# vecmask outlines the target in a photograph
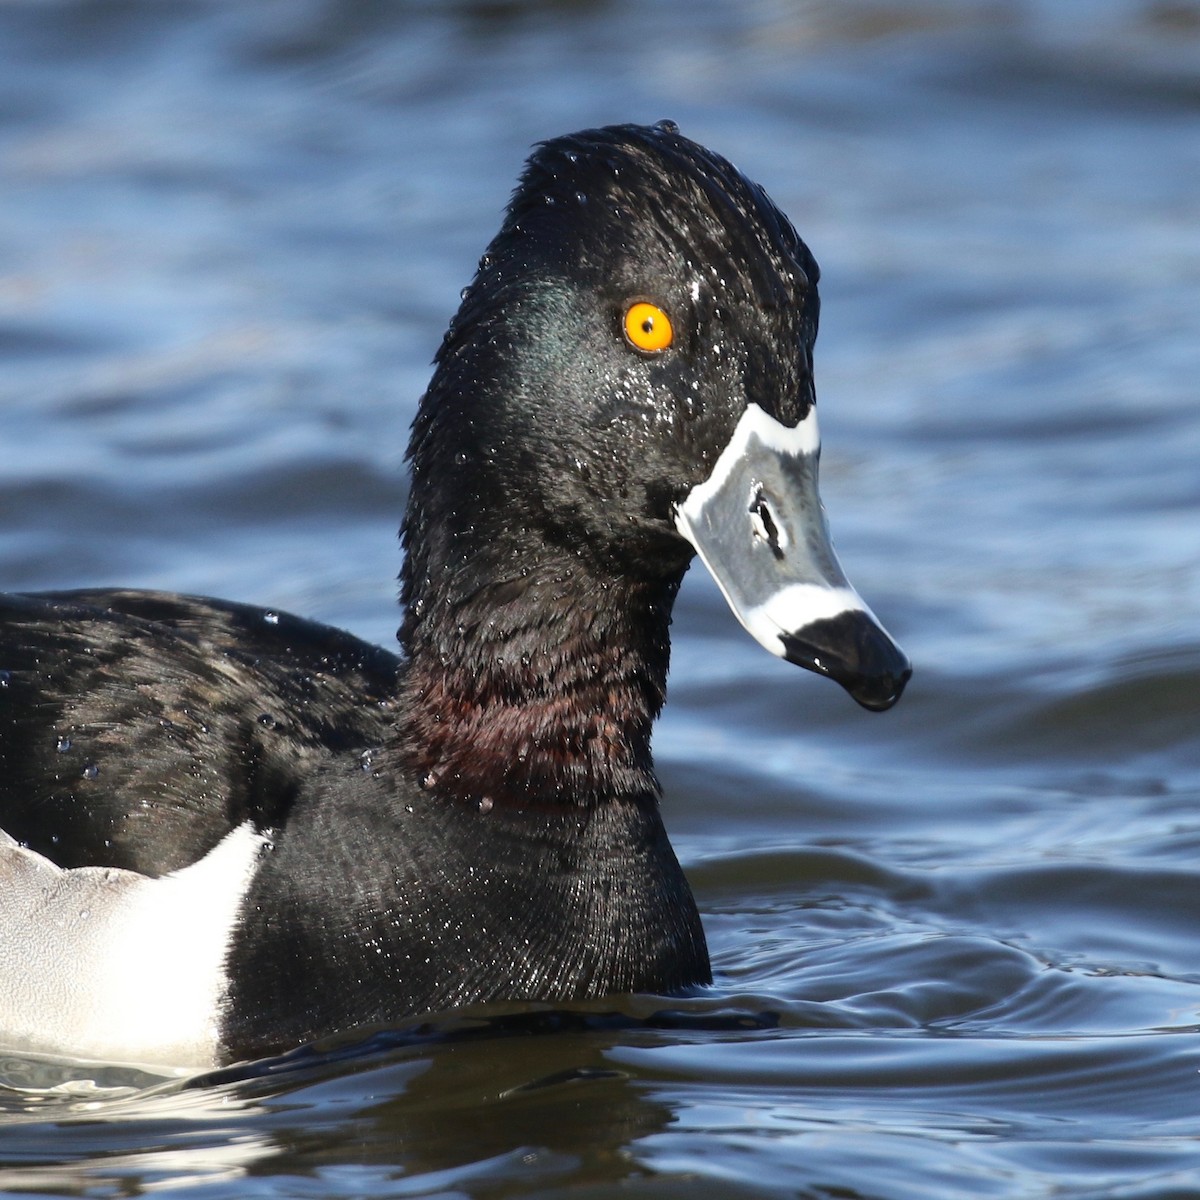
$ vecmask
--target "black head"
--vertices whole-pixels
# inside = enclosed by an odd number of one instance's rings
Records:
[[[812,404],[811,353],[818,322],[817,264],[780,209],[732,165],[662,122],[654,126],[613,126],[560,137],[539,146],[526,166],[499,233],[485,253],[437,357],[437,370],[419,411],[412,442],[413,488],[406,524],[406,593],[416,575],[466,562],[495,520],[543,546],[559,546],[634,570],[677,574],[693,553],[674,528],[673,507],[709,472],[749,402],[793,426]],[[667,313],[674,336],[658,350],[637,349],[625,332],[626,313],[639,300]]]

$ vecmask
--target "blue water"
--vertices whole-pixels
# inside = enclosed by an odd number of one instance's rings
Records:
[[[917,664],[909,694],[886,716],[865,715],[834,687],[766,656],[736,625],[713,586],[693,572],[677,607],[670,704],[655,738],[668,824],[703,911],[719,978],[701,999],[626,998],[565,1015],[489,1009],[334,1045],[193,1087],[112,1068],[98,1091],[46,1090],[78,1070],[30,1058],[0,1060],[0,1189],[11,1195],[269,1197],[1176,1197],[1200,1195],[1200,4],[1151,2],[624,2],[117,4],[26,1],[0,7],[0,586],[10,590],[116,584],[215,594],[292,610],[391,644],[406,432],[438,341],[532,141],[599,122],[671,118],[765,184],[815,251],[824,272],[818,366],[825,499],[846,570]]]

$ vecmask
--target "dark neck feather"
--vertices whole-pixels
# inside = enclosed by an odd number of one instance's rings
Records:
[[[400,684],[398,750],[404,767],[419,774],[425,788],[482,806],[592,805],[609,799],[657,796],[650,749],[651,727],[664,702],[669,652],[668,626],[679,579],[646,583],[599,579],[576,561],[569,569],[487,585],[457,603],[449,595],[412,597],[401,639],[409,660]]]

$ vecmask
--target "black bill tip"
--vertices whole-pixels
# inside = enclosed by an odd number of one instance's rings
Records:
[[[793,634],[781,634],[786,660],[828,677],[841,684],[856,702],[870,711],[886,711],[898,701],[913,672],[907,657],[868,612],[848,610],[835,616],[814,621]]]

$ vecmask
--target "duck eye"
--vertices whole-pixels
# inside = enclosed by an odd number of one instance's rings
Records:
[[[673,343],[673,328],[670,318],[662,308],[649,302],[640,301],[631,304],[625,312],[623,326],[625,337],[634,348],[644,352],[653,353],[664,350]]]

